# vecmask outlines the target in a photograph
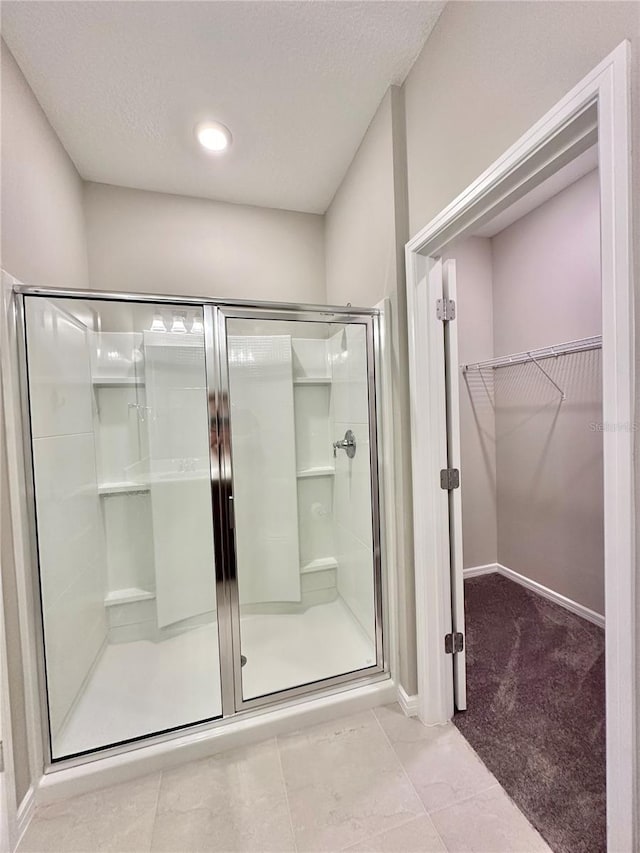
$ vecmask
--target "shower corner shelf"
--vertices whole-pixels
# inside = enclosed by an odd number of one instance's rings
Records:
[[[327,477],[335,475],[335,468],[332,466],[320,466],[297,470],[297,479],[304,479],[318,477]]]
[[[108,607],[155,599],[155,593],[139,588],[125,588],[111,591],[105,596],[104,603],[107,608]]]
[[[333,557],[324,557],[315,559],[306,564],[302,565],[300,569],[300,574],[306,574],[320,571],[324,571],[338,568],[337,560]]]
[[[326,386],[332,384],[332,378],[327,376],[322,377],[294,377],[293,382],[294,386]]]
[[[101,496],[107,496],[121,494],[126,494],[145,493],[150,491],[150,487],[148,483],[123,482],[115,482],[113,483],[104,483],[98,485],[98,494]]]
[[[145,385],[144,380],[138,379],[134,377],[104,377],[94,376],[92,379],[93,386],[97,388],[102,387],[141,387]]]

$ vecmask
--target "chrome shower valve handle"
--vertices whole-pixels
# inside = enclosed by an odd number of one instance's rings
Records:
[[[333,443],[333,455],[336,459],[338,449],[344,449],[348,458],[353,459],[356,453],[356,439],[352,430],[346,430],[344,438]]]

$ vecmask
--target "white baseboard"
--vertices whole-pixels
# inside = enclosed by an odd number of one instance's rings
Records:
[[[605,628],[605,620],[604,616],[571,599],[556,592],[535,581],[512,570],[498,563],[464,569],[464,578],[468,578],[491,573],[498,573],[547,599],[563,607],[573,613],[600,627]]]
[[[418,710],[418,694],[410,695],[408,694],[401,685],[398,685],[398,702],[405,716],[410,717],[417,716]]]
[[[604,628],[605,624],[604,616],[571,599],[556,592],[535,581],[528,578],[502,565],[498,565],[498,570],[500,574],[551,601],[563,607],[573,613],[599,626]]]
[[[463,572],[465,578],[474,577],[487,574],[499,572],[499,567],[497,563],[491,563],[489,564],[481,565],[465,569]]]

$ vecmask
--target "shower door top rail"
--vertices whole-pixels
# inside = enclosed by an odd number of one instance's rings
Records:
[[[338,315],[342,318],[349,315],[378,316],[380,312],[377,308],[346,305],[329,305],[281,302],[258,300],[237,300],[219,297],[201,296],[193,296],[117,291],[109,291],[55,287],[34,285],[14,284],[13,291],[18,294],[56,297],[61,298],[76,298],[98,300],[118,300],[125,301],[195,305],[213,305],[220,308],[261,310],[268,311],[279,310],[323,315],[322,322],[330,322],[330,316]]]

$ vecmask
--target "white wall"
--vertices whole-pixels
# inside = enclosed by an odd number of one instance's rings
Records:
[[[602,423],[602,383],[600,350],[544,361],[544,367],[566,392],[566,400],[561,402],[557,391],[532,363],[500,369],[495,375],[498,562],[597,612],[604,614],[604,501],[602,433],[594,427]],[[497,356],[601,334],[600,229],[598,173],[594,170],[492,238],[494,351]]]
[[[410,231],[415,234],[626,37],[633,42],[634,85],[638,85],[638,52],[636,40],[640,40],[640,4],[633,2],[541,2],[530,0],[484,3],[461,1],[447,4],[430,37],[405,82]],[[637,140],[639,112],[634,108],[634,125]],[[637,87],[631,103],[638,104]]]
[[[357,306],[372,306],[396,289],[396,253],[393,157],[392,99],[398,96],[398,92],[389,90],[380,105],[351,164],[326,213],[326,256],[327,296],[330,302],[341,305],[349,302]]]
[[[10,807],[14,799],[19,804],[27,792],[31,781],[29,763],[25,692],[23,676],[23,658],[20,640],[20,626],[16,607],[17,593],[14,566],[14,539],[7,498],[9,487],[7,447],[4,438],[4,413],[0,408],[0,485],[2,492],[2,518],[0,522],[0,564],[2,571],[2,596],[0,600],[3,612],[6,652],[6,670],[0,683],[0,690],[8,686],[8,697],[3,696],[0,711],[3,715],[2,728],[5,759],[1,785],[3,798],[0,802],[0,810]],[[9,825],[9,833],[14,832],[15,814],[6,813],[5,818]],[[12,763],[15,780],[9,777]],[[12,749],[12,762],[6,751]],[[0,654],[4,655],[4,648]]]
[[[410,437],[409,430],[406,310],[404,279],[404,244],[408,238],[403,100],[401,91],[393,86],[383,99],[344,178],[326,214],[327,301],[331,303],[373,306],[386,296],[391,302],[392,405],[394,426],[394,460],[396,472],[396,493],[388,499],[388,506],[394,507],[397,530],[396,570],[398,578],[399,612],[400,681],[409,694],[416,691],[415,652],[415,619],[411,493]]]
[[[325,302],[324,245],[324,220],[322,216],[239,205],[88,183],[85,192],[90,285],[91,289],[226,297],[227,298],[317,303]]]
[[[462,374],[460,386],[461,442],[464,568],[498,562],[598,612],[603,613],[603,519],[602,436],[592,426],[602,421],[600,354],[591,353],[544,364],[566,390],[568,399],[560,406],[554,388],[533,365]],[[595,170],[492,238],[472,237],[452,245],[445,254],[457,263],[459,359],[462,364],[601,333],[598,178]]]
[[[496,357],[601,333],[600,224],[600,208],[598,172],[593,170],[492,238],[492,252],[494,295],[494,353]]]
[[[0,41],[2,132],[0,157],[2,178],[0,266],[25,283],[81,287],[87,284],[87,259],[82,198],[82,181],[53,130],[4,42]],[[15,570],[12,547],[3,533],[2,571],[4,580],[5,612],[8,652],[12,665],[9,673],[13,744],[17,802],[21,802],[31,782],[25,720],[24,686],[20,683],[21,675],[20,631],[15,592]],[[1,484],[2,529],[6,530],[11,525],[7,484],[4,478]],[[0,428],[0,443],[6,452],[4,430]]]
[[[81,287],[87,284],[87,261],[81,179],[40,107],[20,70],[5,44],[0,42],[2,70],[1,92],[2,98],[2,129],[1,152],[2,178],[1,209],[2,214],[1,265],[10,274],[28,284]]]

